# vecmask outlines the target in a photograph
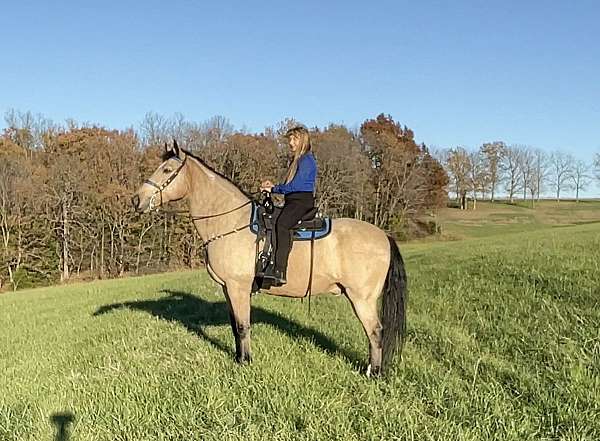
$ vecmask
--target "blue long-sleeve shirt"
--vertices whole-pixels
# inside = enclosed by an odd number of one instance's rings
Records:
[[[272,188],[272,192],[286,194],[294,192],[314,192],[317,172],[317,167],[315,159],[312,153],[309,152],[301,157],[298,162],[298,169],[293,179],[289,183],[276,185]]]

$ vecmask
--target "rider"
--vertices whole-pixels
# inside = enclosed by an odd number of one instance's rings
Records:
[[[311,144],[308,130],[301,126],[296,126],[286,132],[285,136],[289,143],[290,149],[293,154],[293,159],[288,169],[284,183],[275,185],[268,179],[261,184],[261,191],[285,194],[285,203],[276,223],[276,242],[274,279],[276,284],[282,285],[287,283],[286,276],[287,263],[292,244],[290,229],[299,222],[303,216],[314,208],[314,197],[317,168],[316,162],[311,150]]]

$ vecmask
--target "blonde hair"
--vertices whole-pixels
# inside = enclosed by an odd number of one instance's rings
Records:
[[[296,174],[298,167],[298,163],[301,157],[311,151],[312,147],[308,130],[302,126],[297,126],[290,129],[286,132],[285,137],[288,141],[293,137],[300,139],[300,146],[294,153],[294,157],[288,169],[285,180],[286,184],[293,180]]]

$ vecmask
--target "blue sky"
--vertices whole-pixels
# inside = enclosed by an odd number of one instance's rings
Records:
[[[441,148],[459,145],[474,147],[491,140],[573,151],[580,158],[589,159],[600,147],[600,1],[531,1],[377,2],[253,2],[149,1],[57,2],[13,1],[3,6],[0,30],[0,113],[12,108],[42,114],[59,122],[68,117],[118,128],[136,125],[149,110],[168,115],[178,112],[199,122],[217,114],[227,116],[237,128],[243,125],[256,132],[290,115],[310,126],[341,122],[353,127],[383,111],[414,130],[418,141]]]

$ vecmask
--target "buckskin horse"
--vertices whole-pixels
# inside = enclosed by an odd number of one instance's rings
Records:
[[[378,375],[388,368],[395,354],[401,350],[406,326],[407,281],[402,257],[395,241],[379,228],[366,222],[348,218],[334,219],[332,233],[314,242],[312,252],[310,242],[294,242],[289,259],[287,284],[267,289],[267,294],[297,298],[305,296],[308,278],[312,276],[312,290],[316,293],[344,294],[349,300],[368,337],[370,358],[366,375]],[[200,159],[179,147],[175,140],[172,147],[166,145],[162,163],[141,186],[131,200],[137,212],[146,213],[172,201],[187,200],[192,221],[205,246],[206,254],[206,268],[211,277],[222,287],[228,306],[236,349],[236,361],[246,363],[251,361],[250,328],[251,291],[255,277],[256,245],[257,236],[253,234],[248,226],[252,211],[252,200],[232,182],[212,169]],[[311,274],[309,267],[312,257],[317,264]]]

